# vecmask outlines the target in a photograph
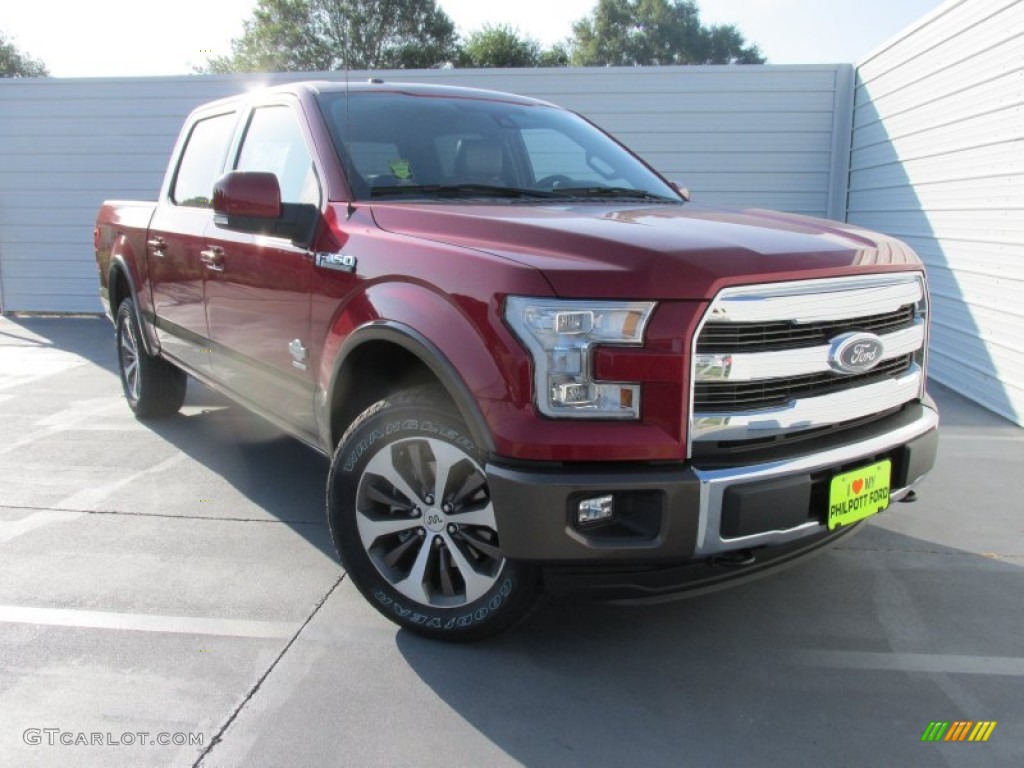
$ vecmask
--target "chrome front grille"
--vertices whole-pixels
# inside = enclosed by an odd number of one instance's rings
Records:
[[[697,348],[698,353],[727,351],[736,352],[770,351],[826,344],[835,336],[850,331],[865,331],[881,335],[911,327],[915,319],[915,306],[908,304],[894,311],[871,316],[801,324],[791,321],[748,323],[710,322],[706,323],[699,338]]]
[[[844,376],[829,372],[790,377],[758,380],[733,384],[727,383],[695,384],[694,403],[696,411],[747,411],[784,406],[797,398],[810,398],[863,386],[907,372],[912,364],[912,355],[905,355],[884,361],[866,373]]]
[[[921,396],[927,335],[927,307],[923,276],[917,273],[893,274],[732,287],[723,290],[713,301],[698,331],[692,372],[690,442],[761,440],[850,421],[885,412]],[[855,331],[873,334],[881,344],[880,360],[867,371],[844,372],[836,351],[841,340]]]

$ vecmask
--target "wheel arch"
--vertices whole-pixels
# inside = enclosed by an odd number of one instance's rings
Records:
[[[445,391],[465,423],[473,439],[486,456],[494,453],[494,442],[488,425],[471,391],[454,365],[437,345],[416,329],[398,321],[378,320],[362,326],[350,334],[340,348],[334,363],[330,386],[326,391],[322,423],[327,444],[333,452],[346,429],[365,408],[389,394],[411,386],[436,381]]]
[[[149,323],[145,322],[135,282],[123,252],[116,252],[111,257],[107,275],[108,304],[111,319],[116,321],[119,306],[126,298],[130,298],[133,302],[137,313],[136,317],[141,331],[142,343],[146,352],[152,356],[156,356],[158,347],[150,334]]]

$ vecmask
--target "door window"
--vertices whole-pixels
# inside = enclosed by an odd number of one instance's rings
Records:
[[[239,155],[236,169],[242,171],[257,171],[274,173],[278,178],[283,203],[298,203],[320,205],[320,190],[314,166],[300,126],[292,110],[284,106],[271,106],[256,109],[253,113]]]
[[[171,201],[180,206],[210,208],[213,186],[222,173],[229,143],[233,133],[236,117],[233,112],[197,121],[193,127],[182,154],[172,190]]]

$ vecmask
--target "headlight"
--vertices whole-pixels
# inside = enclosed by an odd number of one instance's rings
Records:
[[[530,353],[534,363],[536,407],[545,415],[558,418],[604,418],[639,419],[641,386],[636,382],[600,382],[593,379],[591,352],[595,345],[637,346],[642,344],[645,327],[656,304],[651,302],[580,301],[508,297],[505,309],[506,320]]]

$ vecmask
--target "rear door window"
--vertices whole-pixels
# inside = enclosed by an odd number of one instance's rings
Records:
[[[180,206],[210,208],[214,182],[222,175],[229,144],[233,135],[236,119],[235,113],[227,113],[197,121],[191,131],[180,160],[171,193],[172,202]]]

